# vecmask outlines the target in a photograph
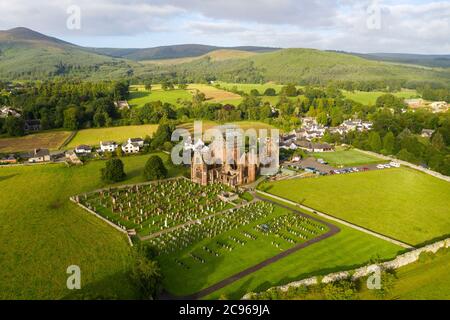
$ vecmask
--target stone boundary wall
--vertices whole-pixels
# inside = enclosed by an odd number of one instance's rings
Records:
[[[176,177],[162,180],[146,182],[131,184],[108,187],[95,190],[70,197],[70,200],[86,211],[90,213],[99,218],[117,230],[125,234],[131,247],[133,244],[129,235],[128,232],[104,217],[92,210],[88,208],[79,202],[78,202],[76,198],[85,195],[96,193],[103,191],[107,191],[115,189],[121,189],[129,187],[146,185],[159,183],[162,182],[180,179],[185,179],[190,180],[184,177]]]
[[[117,230],[123,233],[127,236],[128,241],[131,247],[133,244],[129,235],[128,234],[127,230],[125,230],[121,228],[117,225],[100,215],[94,211],[88,208],[82,204],[76,201],[75,197],[70,197],[70,200],[74,203],[76,204],[84,210],[88,212],[107,223],[107,224],[111,226]]]
[[[393,157],[387,156],[382,155],[374,152],[363,150],[355,148],[355,150],[357,150],[368,155],[377,157],[384,160],[393,161],[400,163],[400,164],[428,174],[437,178],[445,181],[450,182],[450,177],[434,171],[422,167],[402,160]]]
[[[417,261],[422,253],[431,253],[435,254],[440,249],[450,247],[450,238],[433,243],[424,247],[399,255],[394,259],[389,261],[377,264],[373,264],[351,270],[333,273],[326,275],[321,278],[316,276],[293,282],[286,284],[287,285],[273,287],[265,291],[274,290],[278,290],[286,293],[291,288],[296,288],[302,286],[309,286],[321,283],[329,283],[348,278],[355,280],[372,274],[379,268],[382,270],[394,270]],[[257,299],[261,294],[251,292],[245,295],[240,299],[244,300]]]

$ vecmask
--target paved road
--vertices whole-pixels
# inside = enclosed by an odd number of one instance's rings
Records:
[[[258,190],[257,192],[267,196],[300,208],[307,211],[311,212],[320,216],[328,219],[342,224],[349,227],[368,234],[373,236],[384,240],[407,249],[414,249],[414,247],[410,245],[395,239],[386,236],[375,232],[370,230],[343,220],[322,212],[320,212],[314,209],[289,200],[284,198],[280,197]]]
[[[262,198],[254,194],[257,199],[275,204],[276,205],[294,212],[299,215],[316,221],[326,225],[329,229],[328,232],[317,237],[296,245],[293,247],[260,263],[248,268],[213,285],[191,295],[181,297],[177,296],[173,296],[167,293],[163,294],[159,299],[177,300],[175,299],[192,300],[199,299],[208,295],[226,286],[271,264],[304,248],[337,234],[340,230],[338,227],[330,223],[311,216],[289,207],[268,199]]]

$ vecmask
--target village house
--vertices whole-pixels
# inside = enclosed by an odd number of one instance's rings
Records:
[[[121,147],[124,153],[128,153],[126,154],[133,153],[137,153],[139,152],[141,148],[139,144],[140,143],[131,142],[129,141]]]
[[[31,119],[33,120],[26,120],[24,126],[24,130],[28,132],[36,131],[40,131],[41,129],[41,124],[40,120],[36,119]]]
[[[15,154],[11,154],[7,156],[5,156],[0,158],[0,164],[14,164],[18,162],[17,158],[13,155]]]
[[[127,101],[125,100],[121,101],[114,102],[115,107],[119,109],[119,110],[126,109],[130,109],[130,107]]]
[[[116,142],[112,141],[108,141],[102,142],[101,140],[100,145],[100,150],[103,152],[113,152],[118,148],[118,144]]]
[[[423,129],[421,133],[421,136],[425,138],[431,138],[434,132],[434,130],[430,129]]]
[[[419,98],[420,99],[405,99],[404,101],[408,106],[409,107],[414,109],[415,108],[419,108],[423,106],[424,102],[424,100]]]
[[[327,143],[314,143],[307,141],[299,141],[297,142],[296,143],[297,147],[303,150],[305,150],[309,152],[324,152],[333,151],[334,147],[331,145]]]
[[[90,154],[92,152],[92,148],[90,146],[86,145],[80,145],[76,147],[74,151],[76,152],[74,153],[81,154]]]
[[[132,143],[137,144],[140,148],[144,147],[144,139],[140,138],[129,138],[127,142],[128,143]]]
[[[33,153],[32,151],[31,157],[28,160],[28,162],[33,163],[47,162],[51,160],[50,153],[48,149],[34,149]]]
[[[13,108],[9,106],[2,106],[4,107],[0,108],[0,118],[4,118],[11,117],[19,118],[21,115],[18,111]]]
[[[437,102],[433,102],[430,104],[430,108],[431,108],[433,113],[436,113],[443,112],[447,111],[448,107],[448,106],[447,102],[443,101],[435,101]]]

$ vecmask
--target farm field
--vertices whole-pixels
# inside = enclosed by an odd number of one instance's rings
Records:
[[[46,132],[31,134],[21,137],[4,138],[0,138],[0,153],[19,152],[26,151],[30,151],[37,148],[44,148],[52,150],[56,150],[70,137],[71,131],[49,131]]]
[[[119,143],[124,142],[129,138],[138,137],[144,138],[146,135],[152,136],[153,133],[156,132],[158,125],[152,124],[146,125],[137,125],[114,127],[99,128],[85,129],[78,131],[72,140],[68,144],[66,147],[68,149],[73,148],[79,145],[83,144],[93,146],[98,146],[100,143],[100,141],[115,141]]]
[[[383,240],[379,239],[337,223],[331,222],[340,228],[340,233],[300,250],[233,283],[209,295],[204,299],[218,299],[223,295],[229,299],[239,299],[245,294],[250,291],[259,292],[274,286],[285,284],[315,275],[323,275],[341,270],[351,269],[355,267],[363,265],[375,260],[379,261],[392,259],[403,250],[402,248]]]
[[[170,90],[165,91],[161,89],[160,85],[152,85],[152,90],[148,91],[142,86],[130,86],[130,98],[128,102],[131,108],[141,108],[147,103],[155,101],[160,101],[163,103],[169,103],[175,106],[181,106],[183,101],[192,101],[192,96],[190,92],[186,90],[182,90],[178,89]]]
[[[295,179],[270,183],[264,186],[267,192],[292,200],[388,236],[413,245],[417,245],[450,234],[450,209],[448,205],[450,201],[450,185],[446,182],[409,168],[402,167],[391,169],[379,170],[341,175],[328,176],[312,179]]]
[[[223,90],[220,89],[213,86],[200,84],[190,84],[187,89],[194,93],[196,89],[205,94],[206,100],[209,102],[215,102],[225,104],[229,103],[230,104],[237,105],[242,102],[242,98],[240,95]]]
[[[261,95],[262,94],[263,94],[266,89],[271,88],[275,89],[278,95],[283,85],[274,83],[256,84],[233,83],[230,83],[218,81],[213,84],[218,85],[219,85],[219,86],[228,90],[232,90],[233,88],[237,88],[237,90],[242,91],[248,94],[249,94],[252,89],[257,89]]]
[[[226,125],[234,125],[239,126],[242,130],[253,129],[257,130],[261,129],[265,129],[269,130],[271,129],[275,129],[275,127],[269,124],[263,122],[255,121],[240,121],[236,122],[226,123]],[[218,126],[225,125],[214,121],[204,120],[202,120],[203,125],[203,129],[204,131],[211,128]],[[194,128],[194,121],[186,123],[185,123],[178,126],[179,128],[183,128],[193,132]]]
[[[0,223],[2,232],[0,234],[0,267],[2,271],[0,275],[0,299],[60,299],[73,297],[73,292],[66,288],[66,268],[74,264],[80,266],[82,274],[82,288],[76,296],[103,297],[130,299],[137,298],[135,288],[131,286],[128,275],[130,248],[124,236],[97,218],[89,214],[69,201],[70,196],[105,186],[100,180],[100,168],[104,167],[104,161],[92,161],[83,166],[77,167],[67,167],[59,164],[21,167],[0,168],[0,186],[3,190],[0,194]],[[123,183],[132,183],[143,182],[142,171],[149,154],[142,156],[123,157],[127,178]],[[182,169],[169,167],[169,175],[181,175]],[[160,156],[167,161],[169,157],[161,152]]]
[[[448,270],[450,263],[450,249],[441,249],[434,255],[422,255],[418,261],[398,269],[396,273],[397,279],[387,299],[416,300],[443,299],[447,300],[450,299],[450,276]],[[372,299],[377,298],[368,290],[364,290],[358,297],[362,299]]]
[[[375,163],[383,163],[387,161],[373,156],[368,155],[364,153],[354,149],[348,150],[337,150],[333,152],[313,153],[312,154],[315,158],[324,160],[334,167],[347,167],[356,166]]]
[[[387,93],[385,92],[378,91],[368,92],[358,91],[352,92],[342,90],[343,94],[347,98],[366,105],[375,105],[377,98],[383,95]],[[411,98],[417,97],[420,95],[414,90],[409,90],[405,89],[401,91],[392,94],[398,97],[406,99]]]

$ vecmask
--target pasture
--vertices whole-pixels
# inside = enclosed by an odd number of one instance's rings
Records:
[[[162,90],[160,85],[153,85],[151,91],[145,90],[144,86],[130,86],[130,98],[128,102],[131,108],[139,108],[143,107],[147,103],[156,101],[160,101],[163,103],[169,103],[177,107],[181,106],[184,101],[192,101],[192,96],[190,92],[186,90],[179,89],[169,90]]]
[[[402,167],[400,168],[388,169],[308,179],[293,179],[266,184],[263,188],[268,192],[305,205],[412,245],[417,245],[450,234],[450,184],[421,172],[408,168]]]
[[[22,137],[0,138],[0,153],[4,153],[28,151],[39,148],[45,148],[51,150],[55,150],[59,149],[66,140],[70,137],[71,133],[70,131],[49,131],[41,133],[31,134]]]
[[[115,141],[119,143],[125,142],[128,138],[132,138],[139,137],[143,138],[147,135],[151,137],[158,127],[158,125],[150,124],[146,125],[137,125],[114,127],[96,128],[79,130],[73,138],[66,147],[67,149],[74,148],[79,145],[83,144],[93,146],[98,146],[100,143],[100,141]]]
[[[128,272],[130,261],[130,248],[126,239],[122,234],[69,201],[70,196],[106,186],[100,180],[100,168],[104,167],[104,161],[92,161],[83,166],[75,167],[67,167],[61,164],[19,167],[8,167],[0,168],[0,188],[4,191],[0,192],[0,223],[2,232],[0,232],[0,267],[2,271],[0,275],[0,299],[58,299],[74,297],[74,292],[66,289],[67,267],[74,264],[81,268],[82,280],[82,289],[77,292],[77,296],[102,297],[130,299],[136,298],[136,292],[129,279]],[[142,173],[144,165],[149,155],[143,156],[123,157],[127,179],[123,183],[135,183],[143,181]],[[181,168],[169,167],[169,174],[172,176],[181,174]],[[161,153],[167,164],[168,155]]]
[[[348,150],[337,150],[333,152],[311,153],[315,158],[324,160],[334,167],[349,167],[369,164],[378,163],[382,163],[386,162],[386,161],[374,156],[368,155],[364,153],[354,149],[350,149]]]
[[[377,98],[387,93],[386,92],[376,91],[369,92],[357,91],[353,92],[342,90],[343,93],[346,98],[350,99],[365,105],[375,105]],[[402,91],[391,93],[397,97],[406,99],[411,98],[419,97],[420,96],[415,90],[411,90],[403,89]]]
[[[256,129],[254,130],[265,129],[269,130],[272,129],[276,129],[275,127],[269,124],[263,122],[255,121],[240,121],[223,124],[213,121],[206,120],[202,120],[202,124],[203,131],[216,127],[219,127],[223,125],[232,125],[237,126],[244,131],[250,129]],[[185,123],[178,126],[178,128],[183,128],[188,130],[193,133],[194,127],[194,121],[186,123]]]
[[[262,94],[263,94],[266,89],[271,88],[275,89],[278,95],[279,94],[283,85],[274,83],[255,84],[235,83],[230,83],[218,81],[214,85],[218,85],[222,88],[229,90],[237,89],[238,91],[242,91],[246,93],[246,94],[250,94],[250,90],[257,89],[261,95]]]
[[[441,249],[435,255],[427,254],[422,254],[419,261],[398,269],[396,273],[397,278],[387,299],[404,300],[431,300],[433,299],[446,300],[450,299],[450,275],[447,268],[450,264],[450,249]],[[365,289],[357,296],[361,299],[377,299],[370,290]]]

